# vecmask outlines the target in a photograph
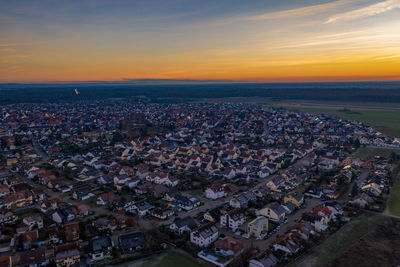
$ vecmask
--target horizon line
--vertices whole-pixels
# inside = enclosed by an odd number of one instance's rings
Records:
[[[155,83],[163,84],[186,83],[200,83],[198,84],[205,83],[335,83],[358,82],[400,82],[400,77],[373,77],[369,79],[340,79],[338,76],[338,79],[323,79],[323,77],[320,79],[306,79],[270,80],[253,79],[243,80],[219,79],[152,79],[144,78],[132,79],[110,80],[84,80],[78,81],[74,80],[68,81],[63,80],[57,81],[18,81],[0,82],[0,84],[5,85],[5,84],[12,85],[12,84],[19,85],[17,84],[25,85],[46,84],[50,85],[53,84],[57,85],[70,84],[97,84],[101,83],[106,84],[126,84],[139,85]]]

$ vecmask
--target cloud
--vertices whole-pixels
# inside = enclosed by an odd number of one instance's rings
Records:
[[[6,43],[0,43],[0,47],[12,47],[16,46],[16,44]]]
[[[295,43],[274,47],[272,49],[287,49],[298,48],[321,47],[327,47],[335,45],[335,50],[338,44],[349,44],[346,46],[340,48],[343,49],[351,44],[356,45],[360,45],[365,48],[366,47],[388,45],[386,46],[392,47],[394,43],[400,42],[400,34],[392,33],[384,33],[380,34],[375,30],[373,31],[360,31],[348,32],[340,34],[317,36],[310,40],[304,41],[299,41]]]
[[[322,4],[308,6],[297,8],[292,9],[273,12],[270,12],[249,17],[247,17],[247,20],[258,20],[279,19],[302,16],[307,16],[316,14],[335,8],[339,7],[344,5],[353,3],[360,0],[352,0],[354,1],[346,0],[339,0],[335,1]]]
[[[400,54],[396,55],[395,55],[380,57],[376,58],[376,60],[386,60],[400,58]]]
[[[400,0],[385,0],[387,1],[380,2],[376,4],[370,5],[366,7],[335,15],[330,17],[325,23],[326,24],[333,23],[339,21],[355,20],[356,19],[372,16],[376,15],[390,11],[394,9],[400,8]]]

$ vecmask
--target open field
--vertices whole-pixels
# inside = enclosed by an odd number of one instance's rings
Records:
[[[398,216],[400,216],[400,182],[397,178],[397,180],[394,185],[391,189],[390,195],[387,202],[387,210],[390,214]]]
[[[400,250],[396,248],[400,247],[400,222],[398,219],[390,218],[386,218],[382,220],[365,235],[357,240],[338,257],[327,265],[328,267],[345,266],[366,266],[364,267],[373,266],[380,266],[382,267],[397,266],[400,261]]]
[[[395,154],[400,154],[400,150],[389,149],[385,148],[381,148],[363,147],[359,147],[356,152],[352,154],[352,158],[359,158],[363,160],[367,160],[371,159],[376,156],[380,156],[382,157],[389,158],[392,152],[397,153]]]
[[[164,253],[154,257],[137,260],[133,262],[129,263],[125,263],[117,266],[124,267],[162,267],[166,266],[181,267],[191,266],[196,267],[200,267],[200,265],[188,256],[177,252],[171,251],[173,252]]]
[[[394,182],[394,184],[390,191],[390,194],[387,203],[387,208],[386,213],[388,213],[396,216],[400,216],[400,174],[398,173],[397,172],[397,176]],[[395,173],[398,169],[398,166],[395,170]]]
[[[326,266],[339,257],[347,250],[351,248],[354,243],[367,234],[377,225],[383,220],[383,216],[372,214],[363,214],[348,223],[335,233],[330,236],[321,244],[313,248],[310,252],[296,260],[291,266]]]
[[[277,102],[273,101],[266,104],[266,106],[277,107],[282,107],[287,109],[318,114],[325,114],[338,117],[345,119],[354,119],[372,126],[376,129],[387,135],[400,136],[400,106],[396,104],[392,104],[390,105],[382,103],[356,103],[316,102],[318,101],[309,102],[279,101]]]

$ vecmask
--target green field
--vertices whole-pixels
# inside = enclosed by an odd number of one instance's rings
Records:
[[[359,240],[376,226],[383,218],[383,216],[371,214],[363,214],[345,225],[339,230],[330,236],[319,245],[315,247],[308,253],[298,259],[289,266],[302,266],[306,267],[313,266],[326,266],[338,257],[353,245],[353,243]]]
[[[400,174],[398,173],[397,172],[397,177],[394,182],[394,186],[391,188],[389,197],[387,201],[387,212],[391,214],[396,216],[400,216]],[[399,169],[395,168],[394,172],[395,172]]]
[[[287,109],[318,114],[325,114],[345,119],[353,119],[367,124],[371,126],[385,134],[395,136],[400,136],[400,109],[397,107],[386,107],[371,103],[371,106],[364,105],[338,104],[332,105],[334,104],[314,103],[310,104],[306,103],[282,102],[267,104],[265,106],[282,107]]]
[[[171,267],[169,266],[176,267],[188,267],[186,266],[201,267],[198,263],[188,256],[177,252],[172,251],[172,252],[165,253],[149,258],[141,259],[130,263],[126,263],[118,266],[123,267]]]
[[[396,150],[383,148],[360,147],[361,148],[358,148],[356,152],[352,154],[352,158],[359,158],[363,160],[367,160],[371,159],[376,156],[380,156],[382,157],[389,158],[390,157],[392,152],[397,153],[395,154],[400,154],[400,150]]]

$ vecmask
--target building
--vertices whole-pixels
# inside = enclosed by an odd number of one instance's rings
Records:
[[[220,223],[221,227],[226,227],[235,231],[242,225],[244,224],[245,220],[245,216],[241,209],[234,209],[230,211],[221,211]]]
[[[268,226],[269,222],[267,217],[261,216],[260,216],[248,223],[247,229],[247,233],[251,236],[256,237],[260,236],[261,233],[266,233],[268,230]]]
[[[285,204],[287,202],[292,202],[296,207],[300,207],[304,202],[304,195],[299,192],[294,192],[296,193],[289,194],[283,197],[285,198],[283,200]]]
[[[194,230],[197,226],[196,222],[194,221],[192,217],[188,216],[187,217],[180,219],[175,220],[174,223],[171,224],[169,228],[174,232],[180,235],[181,235],[185,232]]]
[[[24,267],[35,267],[46,266],[49,262],[50,261],[46,259],[45,253],[45,249],[35,249],[37,250],[32,250],[26,251],[21,253],[20,258],[19,266]]]
[[[279,223],[283,221],[285,219],[286,211],[279,203],[275,202],[271,203],[264,208],[260,210],[260,215],[267,217],[270,220],[274,222]]]
[[[120,235],[118,239],[119,241],[119,248],[122,254],[123,253],[130,253],[137,250],[141,250],[144,246],[145,240],[144,236],[142,232],[130,232],[132,233],[128,233]]]
[[[113,244],[110,237],[106,236],[102,237],[98,237],[94,238],[89,241],[88,249],[89,253],[88,253],[90,261],[93,262],[100,261],[106,259],[111,259],[113,256],[112,250],[113,246]]]
[[[79,243],[75,242],[77,243],[70,243],[56,246],[54,249],[54,259],[57,267],[60,266],[80,266],[80,258],[81,256],[80,247]]]
[[[207,247],[217,240],[219,235],[218,229],[214,224],[210,223],[202,226],[192,231],[190,235],[190,242],[200,247]]]

